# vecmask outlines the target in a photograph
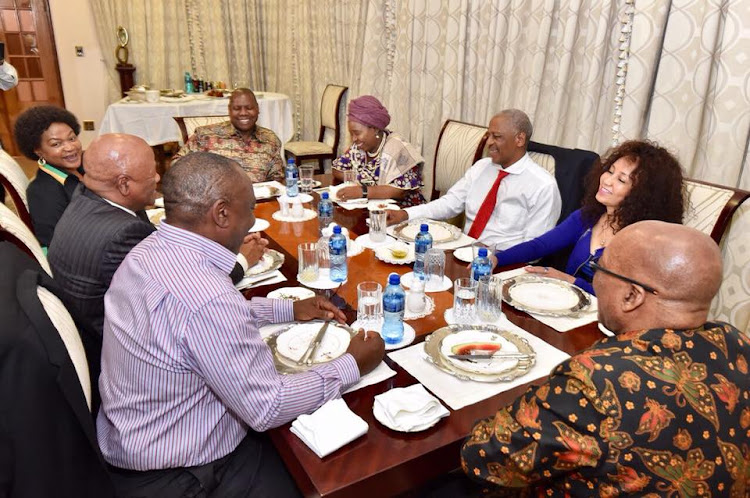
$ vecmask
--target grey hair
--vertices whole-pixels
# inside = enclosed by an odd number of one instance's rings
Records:
[[[167,220],[176,219],[183,223],[194,224],[200,221],[214,204],[218,200],[223,199],[231,203],[237,183],[246,177],[236,161],[210,152],[194,152],[183,157],[176,161],[165,174],[162,183]]]
[[[527,114],[519,109],[506,109],[497,114],[508,117],[514,129],[518,133],[524,133],[526,139],[525,144],[527,147],[533,132],[533,126]]]

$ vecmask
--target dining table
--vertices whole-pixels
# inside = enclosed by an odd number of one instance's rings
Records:
[[[269,430],[270,437],[302,494],[307,497],[355,497],[359,498],[393,496],[417,489],[438,477],[459,468],[461,445],[477,421],[495,414],[498,409],[512,402],[531,385],[539,385],[546,381],[544,377],[523,384],[486,399],[455,410],[431,428],[420,432],[396,432],[380,424],[373,415],[374,397],[395,388],[413,385],[418,381],[396,362],[386,356],[384,360],[397,374],[386,380],[343,395],[343,399],[351,410],[368,424],[369,429],[366,434],[321,459],[289,430],[291,423]],[[255,217],[270,221],[270,225],[262,234],[269,242],[269,247],[282,253],[285,258],[280,270],[288,281],[244,290],[245,297],[264,296],[277,288],[302,285],[297,281],[297,247],[300,243],[318,241],[320,235],[318,218],[307,221],[281,222],[272,218],[280,205],[273,199],[258,202],[255,208]],[[348,280],[335,292],[334,301],[345,313],[350,324],[356,319],[357,285],[363,281],[386,282],[390,273],[404,274],[411,271],[411,265],[388,264],[376,258],[372,250],[366,250],[348,259]],[[588,347],[604,336],[595,322],[561,333],[528,314],[503,304],[503,312],[512,323],[562,351],[571,355]],[[409,322],[416,332],[415,342],[424,341],[428,335],[446,325],[444,311],[453,306],[453,289],[430,294],[436,307],[432,314]],[[368,209],[345,210],[337,205],[334,210],[334,221],[349,230],[351,239],[368,232]],[[450,250],[446,252],[445,274],[452,279],[469,276],[468,264],[455,259]],[[331,175],[317,175],[324,186],[330,183]],[[319,196],[313,191],[312,210],[316,207]],[[333,291],[317,291],[330,296]]]

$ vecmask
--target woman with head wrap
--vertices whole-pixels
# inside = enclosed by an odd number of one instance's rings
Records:
[[[332,166],[335,180],[343,181],[345,171],[354,171],[358,185],[340,188],[336,196],[344,201],[364,197],[372,199],[396,199],[402,208],[426,202],[420,191],[422,184],[422,169],[424,160],[414,146],[404,140],[397,134],[386,129],[391,119],[387,109],[373,96],[365,95],[350,101],[347,117],[347,125],[353,143],[341,157],[334,160]]]

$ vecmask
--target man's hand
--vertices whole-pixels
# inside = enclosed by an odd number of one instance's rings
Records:
[[[528,266],[524,268],[526,272],[531,273],[562,280],[571,283],[575,283],[575,277],[550,267]]]
[[[387,214],[386,223],[388,226],[396,224],[408,219],[408,213],[403,210],[387,210]]]
[[[240,252],[247,260],[249,267],[253,266],[259,262],[265,252],[268,242],[260,236],[260,233],[254,233],[246,235],[240,248]]]
[[[360,371],[360,375],[365,375],[377,367],[384,357],[384,342],[380,335],[376,332],[366,332],[361,328],[356,336],[352,338],[348,347],[347,352],[353,356],[357,364]]]
[[[346,323],[346,318],[343,312],[339,309],[330,301],[324,297],[320,296],[317,296],[299,301],[293,303],[294,315],[295,321],[307,321],[316,319],[335,320],[341,323]]]
[[[362,196],[362,188],[359,186],[350,186],[348,187],[344,187],[340,189],[336,192],[336,196],[338,200],[344,201],[361,198]]]

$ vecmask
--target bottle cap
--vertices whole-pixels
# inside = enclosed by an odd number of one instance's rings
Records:
[[[400,277],[399,275],[395,273],[391,273],[389,276],[388,283],[390,285],[399,285],[400,283]]]
[[[424,223],[420,225],[420,231],[423,232],[428,232],[429,228],[428,224]]]
[[[339,225],[335,225],[333,228],[333,233],[336,234],[341,234],[341,227]]]
[[[483,258],[487,257],[488,252],[487,249],[488,248],[482,247],[478,249],[478,256]]]
[[[324,199],[329,199],[329,193],[327,192],[323,192],[321,196],[323,200]]]
[[[288,158],[287,161],[287,165],[295,165],[295,161],[294,158]]]

